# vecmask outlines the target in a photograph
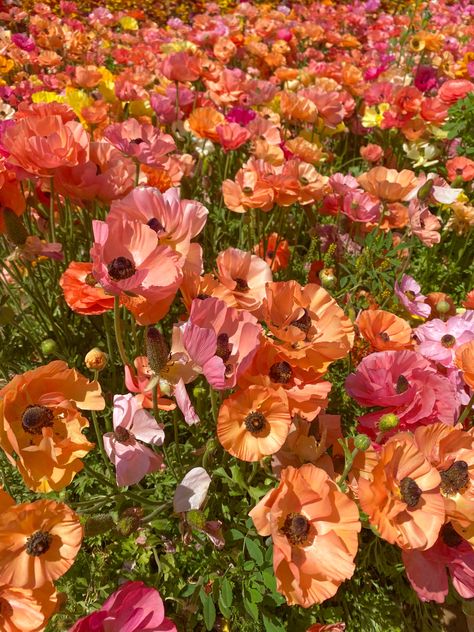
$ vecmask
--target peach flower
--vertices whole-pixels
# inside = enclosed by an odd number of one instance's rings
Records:
[[[45,628],[48,620],[56,610],[58,600],[56,591],[52,583],[46,583],[42,587],[32,590],[5,585],[0,586],[0,629],[4,632],[42,632]]]
[[[456,366],[461,370],[463,378],[466,384],[472,388],[474,388],[474,341],[472,340],[456,348],[455,362]]]
[[[387,202],[398,202],[403,200],[417,185],[417,178],[413,171],[405,169],[400,172],[394,169],[388,169],[385,167],[379,166],[372,169],[368,172],[363,174],[357,178],[358,182],[367,192],[376,197]]]
[[[356,322],[361,336],[370,343],[373,348],[377,351],[394,350],[407,349],[412,347],[412,331],[410,325],[403,319],[390,312],[383,310],[362,310],[358,316]]]

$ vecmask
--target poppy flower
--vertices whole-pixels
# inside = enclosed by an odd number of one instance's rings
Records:
[[[288,241],[276,233],[272,233],[266,237],[266,251],[264,254],[264,244],[262,239],[254,248],[254,254],[265,260],[270,267],[272,272],[276,272],[287,267],[290,259],[290,251]]]
[[[445,165],[447,170],[448,178],[452,183],[459,176],[465,183],[474,179],[474,161],[464,156],[458,156],[448,160]]]
[[[361,528],[357,506],[351,499],[341,492],[325,471],[311,464],[306,464],[299,468],[287,467],[282,471],[280,483],[276,489],[270,491],[249,513],[260,535],[273,537],[273,563],[277,584],[277,590],[284,595],[289,605],[297,604],[306,608],[330,598],[335,595],[341,583],[350,578],[356,568],[353,561],[358,549],[358,533]]]
[[[410,435],[401,433],[389,440],[378,454],[378,462],[371,473],[371,480],[361,477],[358,481],[359,502],[364,512],[368,514],[370,523],[377,528],[380,536],[392,544],[396,544],[403,549],[427,550],[435,544],[445,519],[445,511],[443,498],[440,493],[441,476],[425,457]]]
[[[211,107],[202,107],[198,108],[195,108],[186,121],[186,125],[198,138],[207,139],[215,142],[219,141],[219,134],[216,127],[226,122],[225,121],[224,115],[219,112],[215,109]]]
[[[462,314],[454,316],[445,321],[437,318],[433,319],[428,322],[418,326],[415,330],[414,333],[417,344],[416,350],[427,358],[444,366],[450,368],[455,366],[455,359],[456,349],[465,343],[474,340],[474,311],[470,310]]]
[[[472,388],[474,388],[474,341],[470,341],[465,343],[456,349],[455,358],[455,363],[462,373],[463,378],[465,383]]]
[[[110,630],[120,630],[120,632],[178,632],[173,622],[164,616],[164,604],[158,591],[153,588],[147,586],[141,581],[128,581],[121,585],[105,602],[100,609],[80,619],[70,628],[68,632],[106,632]]]
[[[376,309],[378,310],[365,310],[361,311],[356,320],[360,335],[377,351],[394,350],[398,350],[412,347],[412,341],[411,337],[412,331],[408,323],[403,319],[390,312]]]
[[[56,610],[58,601],[56,591],[52,583],[45,583],[44,585],[33,590],[6,585],[0,586],[0,626],[3,632],[42,632],[45,628],[48,620]]]
[[[169,54],[162,63],[161,71],[165,77],[172,81],[179,82],[192,82],[199,79],[201,70],[198,57],[185,51],[180,51],[180,52]]]
[[[88,425],[88,420],[80,414],[79,410],[101,410],[106,406],[97,380],[90,382],[75,369],[71,369],[62,361],[54,361],[46,365],[17,376],[0,390],[0,444],[12,464],[18,468],[27,486],[34,491],[46,492],[63,489],[83,467],[81,460],[93,447],[81,432]]]
[[[400,282],[396,281],[394,288],[395,294],[402,305],[409,314],[426,318],[431,314],[431,307],[425,302],[426,297],[421,293],[419,284],[411,277],[404,274]]]
[[[271,389],[253,385],[244,390],[239,390],[223,401],[219,411],[217,423],[217,436],[224,449],[234,456],[244,461],[257,461],[278,451],[285,441],[289,431],[291,420],[286,394],[283,389]]]
[[[71,262],[60,278],[59,283],[63,291],[65,301],[70,308],[75,312],[82,315],[100,315],[113,308],[114,302],[114,297],[105,292],[92,275],[93,264],[88,262]]]
[[[417,180],[416,176],[413,171],[404,169],[400,172],[394,169],[388,169],[385,167],[380,166],[372,168],[369,172],[363,174],[356,179],[365,191],[378,198],[387,202],[398,202],[403,200],[412,190],[416,186]]]
[[[262,160],[258,160],[251,158],[237,173],[235,177],[235,181],[228,179],[224,180],[222,184],[222,189],[223,199],[226,207],[235,212],[244,213],[250,209],[258,208],[265,212],[271,210],[274,204],[275,191],[268,180],[268,175],[274,173],[273,167]]]
[[[116,475],[117,485],[122,487],[137,484],[147,474],[164,468],[163,459],[151,449],[145,446],[142,442],[158,446],[163,444],[164,438],[163,428],[158,425],[153,415],[139,405],[138,400],[130,394],[114,396],[113,421],[114,432],[104,434],[103,439],[105,451],[116,469]]]
[[[9,584],[16,587],[32,589],[39,588],[59,578],[72,566],[81,546],[83,531],[78,515],[66,505],[50,500],[42,499],[34,502],[17,505],[2,514],[0,522],[0,584]]]
[[[151,166],[161,166],[166,160],[167,154],[175,150],[176,146],[173,137],[168,134],[161,133],[159,130],[151,125],[144,124],[140,124],[138,120],[134,118],[130,118],[125,121],[111,125],[104,131],[104,136],[113,146],[121,151],[125,154],[141,163]]]

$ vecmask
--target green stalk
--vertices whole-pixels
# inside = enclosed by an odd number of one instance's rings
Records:
[[[119,296],[114,296],[114,326],[115,336],[120,357],[123,365],[127,367],[128,362],[123,342],[120,312],[120,303]]]

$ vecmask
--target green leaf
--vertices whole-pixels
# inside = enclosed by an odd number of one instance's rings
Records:
[[[221,585],[220,593],[220,597],[225,605],[229,608],[232,604],[233,600],[233,593],[231,584],[227,578],[224,578]]]
[[[273,617],[271,617],[263,613],[262,615],[264,627],[266,632],[285,632],[285,627]]]
[[[250,556],[259,566],[263,565],[264,560],[262,552],[258,544],[254,540],[246,539],[246,546]]]
[[[231,610],[222,600],[221,594],[218,599],[218,603],[219,609],[221,613],[226,619],[230,619],[231,615]]]
[[[250,599],[245,596],[244,595],[243,601],[245,609],[251,616],[255,621],[258,621],[259,615],[258,609],[257,605],[250,600]]]
[[[199,595],[201,602],[203,606],[203,614],[206,630],[211,631],[214,625],[216,618],[216,611],[214,603],[211,596],[209,595],[201,588]]]

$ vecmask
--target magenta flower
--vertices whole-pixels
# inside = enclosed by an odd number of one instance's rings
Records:
[[[456,420],[459,406],[455,386],[450,379],[438,373],[431,363],[420,354],[414,351],[405,350],[401,351],[388,351],[373,353],[363,359],[358,366],[356,372],[349,375],[345,384],[347,392],[362,406],[381,407],[380,410],[363,415],[359,419],[361,430],[374,438],[378,436],[380,418],[390,413],[398,418],[397,431],[411,430],[421,425],[428,425],[436,421],[441,421],[452,426]],[[388,438],[388,432],[383,438]]]
[[[29,37],[24,33],[14,33],[11,37],[12,42],[20,49],[27,52],[31,52],[35,50],[36,45],[33,39]]]
[[[394,289],[397,298],[409,314],[425,318],[429,317],[431,311],[431,307],[425,303],[426,296],[422,295],[420,291],[421,289],[418,283],[411,277],[407,275],[404,275],[401,280],[400,284],[396,281]]]
[[[416,70],[414,81],[414,85],[422,92],[427,92],[430,90],[434,89],[437,85],[436,71],[433,67],[425,65],[419,65]]]
[[[417,351],[427,358],[452,369],[455,365],[454,361],[456,348],[469,341],[474,339],[474,310],[468,310],[464,314],[451,317],[445,322],[439,319],[435,319],[428,322],[417,327],[414,333],[415,337],[418,342]]]
[[[104,131],[104,137],[115,147],[127,155],[135,159],[139,162],[151,166],[159,166],[165,162],[167,154],[175,150],[176,146],[174,140],[170,135],[161,133],[159,130],[151,125],[142,125],[135,118],[130,118],[123,122],[111,125]]]
[[[108,598],[100,609],[80,619],[70,628],[69,632],[177,632],[177,628],[172,621],[165,617],[163,601],[158,591],[147,586],[141,581],[129,581],[124,584]]]
[[[114,396],[113,422],[114,432],[105,434],[103,438],[105,451],[116,469],[116,480],[118,486],[127,486],[136,484],[147,474],[164,468],[163,459],[151,449],[143,445],[140,441],[154,445],[162,445],[164,438],[163,428],[158,424],[152,414],[140,407],[138,401],[131,394]]]
[[[433,547],[425,551],[411,550],[402,551],[402,557],[408,579],[422,601],[444,602],[449,590],[448,579],[448,573],[458,594],[465,599],[470,599],[474,597],[474,551],[471,545],[456,532],[449,522],[442,527],[439,538]]]

